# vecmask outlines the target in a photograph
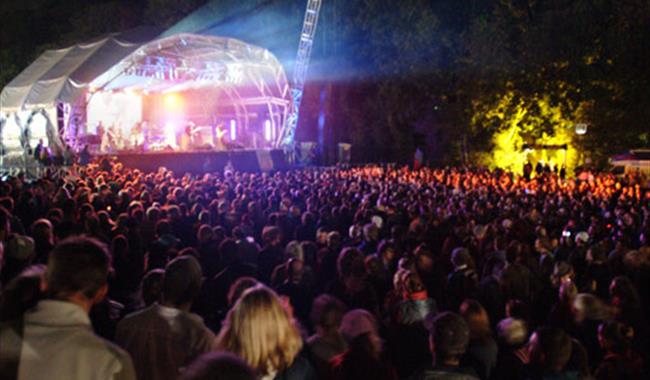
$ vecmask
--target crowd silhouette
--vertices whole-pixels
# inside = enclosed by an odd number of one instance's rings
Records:
[[[468,168],[418,168],[372,165],[356,167],[306,168],[268,174],[239,172],[177,175],[163,168],[150,174],[105,161],[46,173],[34,180],[18,175],[0,181],[1,303],[0,374],[14,373],[16,378],[153,379],[630,379],[647,378],[650,355],[650,214],[650,194],[640,177],[586,172],[569,179],[549,171],[522,177],[505,171]]]

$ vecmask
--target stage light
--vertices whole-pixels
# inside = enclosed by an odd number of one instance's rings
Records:
[[[236,140],[236,121],[234,120],[230,120],[230,138],[232,141]]]
[[[170,107],[173,107],[177,105],[179,101],[178,100],[178,96],[175,94],[167,94],[166,96],[165,94],[164,100],[165,104]]]
[[[265,120],[264,125],[264,134],[265,138],[267,141],[271,141],[272,137],[272,133],[271,122],[270,120]]]

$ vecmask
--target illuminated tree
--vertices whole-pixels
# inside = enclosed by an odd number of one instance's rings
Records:
[[[489,140],[473,157],[475,162],[492,168],[499,167],[519,173],[527,161],[534,163],[541,161],[557,166],[565,166],[570,169],[579,164],[581,148],[574,131],[576,122],[584,122],[589,103],[574,104],[570,101],[554,102],[549,94],[540,94],[526,95],[514,89],[509,89],[505,92],[484,100],[474,100],[472,105],[474,111],[469,132],[484,137],[489,134]]]

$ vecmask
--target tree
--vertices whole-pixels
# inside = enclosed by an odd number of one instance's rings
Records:
[[[647,116],[648,99],[638,96],[648,84],[648,59],[641,42],[630,30],[647,31],[650,18],[647,2],[633,1],[621,8],[611,1],[578,1],[542,2],[528,1],[518,2],[502,0],[488,18],[475,20],[466,37],[467,54],[458,61],[476,77],[476,90],[466,111],[470,118],[470,134],[476,151],[489,152],[495,142],[502,141],[502,132],[518,125],[516,135],[528,142],[566,130],[556,114],[569,123],[586,122],[590,125],[588,134],[578,140],[580,152],[588,150],[592,158],[602,163],[612,153],[628,148],[648,143],[642,120]],[[521,110],[525,111],[522,121],[515,122]],[[625,41],[614,42],[612,37],[621,35]],[[624,124],[626,128],[612,130],[611,126]],[[501,113],[504,102],[511,108]],[[635,61],[645,64],[643,70]],[[630,16],[631,9],[635,10],[635,17]]]

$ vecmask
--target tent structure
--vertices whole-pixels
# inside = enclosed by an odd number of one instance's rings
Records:
[[[234,122],[240,132],[249,131],[248,136],[256,132],[260,140],[265,140],[272,145],[292,106],[289,84],[282,65],[268,50],[231,38],[182,33],[154,40],[142,46],[91,82],[90,86],[95,91],[120,91],[145,92],[149,94],[182,94],[187,104],[184,116],[196,123],[207,125],[217,123],[216,118],[227,124]],[[162,124],[169,120],[159,119],[157,123]]]
[[[139,28],[128,32],[115,34],[89,42],[77,44],[66,48],[46,51],[7,85],[0,94],[0,106],[2,112],[6,112],[47,107],[57,102],[72,104],[76,102],[86,89],[91,81],[148,41],[159,34],[159,30],[151,28]]]
[[[650,149],[636,149],[628,152],[628,153],[617,155],[611,158],[610,162],[612,166],[624,168],[623,169],[625,173],[633,173],[640,172],[650,176]]]
[[[157,28],[140,27],[126,32],[111,34],[101,38],[60,49],[47,50],[7,85],[0,93],[0,144],[4,152],[12,150],[25,150],[29,145],[33,147],[38,139],[46,139],[48,144],[55,149],[61,149],[60,130],[67,127],[71,114],[72,107],[80,101],[87,90],[91,81],[148,41],[161,33]],[[32,128],[31,123],[42,116],[40,125],[36,128]]]
[[[146,120],[162,125],[168,130],[170,123],[176,123],[176,128],[191,121],[216,128],[217,123],[224,123],[230,138],[245,147],[273,146],[292,106],[290,88],[282,65],[268,50],[231,38],[183,33],[158,37],[160,30],[148,28],[139,28],[128,32],[108,36],[61,49],[46,51],[6,86],[0,94],[0,144],[3,154],[12,151],[24,154],[42,138],[53,151],[62,150],[64,140],[73,144],[95,132],[88,122],[92,112],[104,112],[107,104],[101,102],[108,98],[119,99],[112,102],[114,119],[131,114],[130,125],[119,126],[128,134],[135,123]],[[183,115],[170,114],[167,102],[173,94],[184,102]],[[125,109],[124,105],[137,108]]]

